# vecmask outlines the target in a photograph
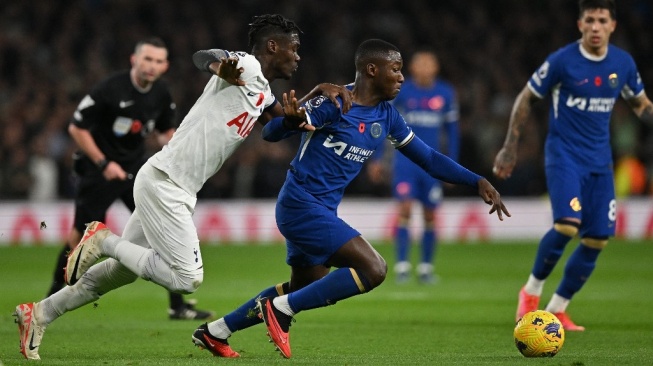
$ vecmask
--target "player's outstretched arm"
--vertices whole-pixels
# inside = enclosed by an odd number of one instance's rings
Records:
[[[653,127],[653,103],[649,99],[646,94],[647,93],[643,93],[636,97],[627,100],[627,102],[635,114],[644,122]]]
[[[459,184],[464,184],[478,189],[479,194],[486,203],[492,206],[490,214],[496,212],[500,220],[503,220],[503,214],[510,215],[505,206],[501,200],[500,195],[486,179],[467,169],[450,158],[438,152],[426,144],[415,135],[411,140],[398,150],[430,175],[437,179],[450,183]]]
[[[238,57],[229,57],[229,55],[226,51],[219,49],[212,49],[210,50],[201,50],[193,54],[193,62],[198,69],[209,72],[218,76],[233,85],[242,86],[246,84],[244,80],[240,79],[241,74],[245,71],[242,67],[237,67],[238,63]]]
[[[300,106],[295,96],[295,91],[291,90],[289,94],[285,93],[283,95],[283,117],[278,117],[274,118],[263,127],[262,135],[264,140],[272,142],[279,141],[295,134],[300,131],[314,131],[315,127],[311,125],[307,122],[305,108]]]
[[[503,146],[495,158],[494,165],[492,170],[494,175],[501,179],[505,179],[509,178],[517,162],[517,150],[519,138],[523,127],[530,113],[532,104],[539,99],[530,89],[527,84],[522,90],[515,100],[510,117],[508,130],[506,136]]]
[[[344,86],[337,85],[329,83],[321,83],[314,87],[313,90],[299,100],[298,104],[303,104],[307,101],[315,97],[322,95],[330,99],[335,106],[341,109],[343,113],[347,113],[351,109],[353,96],[351,91]],[[342,107],[337,98],[339,95],[342,101]]]

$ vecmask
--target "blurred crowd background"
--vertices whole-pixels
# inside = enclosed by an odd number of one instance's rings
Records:
[[[67,125],[78,103],[95,83],[117,70],[130,68],[129,57],[138,39],[159,35],[168,45],[171,65],[163,79],[171,86],[180,122],[196,100],[210,76],[194,68],[190,57],[196,50],[211,48],[248,51],[247,34],[252,15],[277,12],[295,21],[302,28],[299,69],[291,81],[278,82],[273,89],[277,96],[291,88],[303,95],[319,82],[348,83],[354,80],[353,54],[358,43],[369,38],[381,38],[398,45],[406,61],[414,51],[427,45],[438,52],[443,76],[457,88],[461,111],[461,164],[489,178],[495,154],[502,144],[514,98],[550,52],[580,37],[576,24],[578,13],[576,0],[443,0],[293,1],[289,0],[187,1],[121,0],[3,0],[0,6],[0,199],[45,201],[72,198],[76,181],[71,171],[71,156],[76,147],[67,133]],[[276,197],[299,139],[273,144],[262,141],[258,126],[238,151],[201,191],[198,198],[255,198]],[[653,194],[653,128],[642,125],[622,100],[613,113],[613,147],[619,196]],[[547,103],[538,103],[521,139],[518,167],[507,182],[492,180],[504,196],[538,196],[546,193],[543,171],[543,142],[547,127]],[[650,97],[653,93],[653,3],[649,0],[618,0],[617,9],[618,24],[612,42],[633,54]],[[348,189],[347,195],[389,197],[389,181],[372,183],[363,173]],[[448,196],[472,195],[468,189],[446,186]]]

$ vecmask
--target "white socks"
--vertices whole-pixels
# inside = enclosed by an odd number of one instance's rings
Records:
[[[47,325],[65,313],[97,300],[100,296],[115,289],[135,281],[138,277],[132,272],[122,265],[116,260],[111,258],[94,265],[83,275],[75,285],[66,287],[40,302],[40,309],[39,322]]]
[[[291,308],[288,301],[288,295],[283,295],[281,296],[275,297],[272,301],[273,305],[280,311],[285,314],[290,316],[294,316],[296,314],[295,313]]]
[[[542,293],[545,280],[542,280],[538,279],[531,274],[530,274],[526,284],[524,287],[525,292],[530,295],[541,296]]]
[[[545,310],[555,314],[556,313],[558,313],[565,312],[570,300],[560,296],[561,295],[555,294],[552,297]]]
[[[231,331],[226,324],[223,317],[213,322],[208,323],[207,326],[210,334],[217,338],[222,339],[226,339],[232,335]]]

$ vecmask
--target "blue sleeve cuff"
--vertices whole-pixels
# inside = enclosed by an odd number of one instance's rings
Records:
[[[276,117],[271,120],[263,127],[262,132],[262,136],[265,141],[276,142],[291,136],[297,133],[297,131],[292,131],[287,129],[283,127],[283,123],[284,117]]]

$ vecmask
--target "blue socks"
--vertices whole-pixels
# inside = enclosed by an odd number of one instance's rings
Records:
[[[601,251],[600,249],[592,248],[580,244],[572,254],[567,262],[563,278],[556,292],[559,295],[567,299],[571,299],[582,287],[590,276],[596,266],[596,262]]]
[[[548,277],[562,255],[566,245],[572,238],[558,232],[552,227],[544,236],[541,240],[538,249],[532,271],[532,274],[538,279],[543,280]]]
[[[288,302],[292,310],[296,313],[301,311],[335,304],[337,301],[351,297],[371,290],[371,287],[365,278],[352,268],[343,267],[335,270],[319,280],[312,283],[311,284],[288,295]]]
[[[436,235],[434,229],[426,229],[423,233],[421,249],[421,263],[432,263],[435,254],[436,248]]]
[[[249,300],[238,308],[224,317],[224,320],[231,332],[235,332],[263,322],[257,315],[256,304],[256,299],[263,297],[275,297],[288,292],[288,283],[283,283],[283,284],[270,287],[264,290],[257,296]]]
[[[399,224],[396,230],[395,238],[396,240],[396,261],[398,262],[409,261],[408,255],[410,247],[410,237],[407,225]]]

